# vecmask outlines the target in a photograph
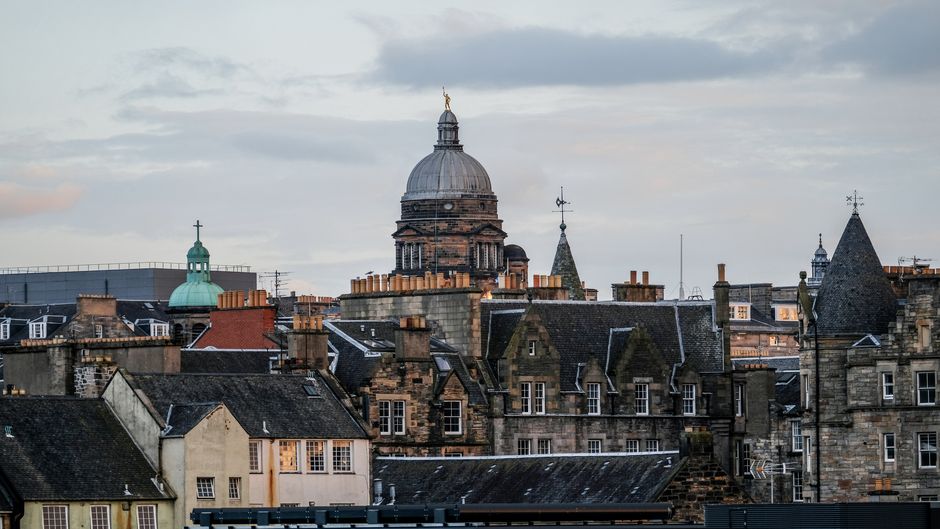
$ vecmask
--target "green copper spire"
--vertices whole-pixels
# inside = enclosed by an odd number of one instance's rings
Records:
[[[210,307],[217,305],[217,297],[219,293],[224,292],[222,288],[211,282],[210,269],[210,253],[203,245],[200,239],[200,228],[205,226],[198,221],[193,225],[196,229],[196,240],[187,254],[187,280],[172,292],[169,302],[169,308],[202,307]]]

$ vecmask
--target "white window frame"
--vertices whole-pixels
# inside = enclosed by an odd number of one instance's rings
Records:
[[[682,407],[683,415],[692,416],[696,414],[696,397],[697,389],[696,384],[682,384]]]
[[[896,436],[894,432],[887,432],[882,435],[883,453],[883,458],[884,462],[896,462]]]
[[[299,443],[297,440],[278,440],[278,467],[279,473],[300,473],[299,455],[300,457]],[[285,454],[289,456],[290,452],[289,446],[293,448],[293,467],[285,465]],[[287,451],[285,452],[286,447]]]
[[[89,527],[91,529],[111,529],[110,505],[104,504],[92,504],[89,509],[89,518],[90,522]],[[104,510],[103,517],[104,524],[96,523],[102,521],[102,517],[99,515],[96,520],[96,510]]]
[[[936,372],[932,371],[919,371],[915,373],[917,394],[917,406],[932,406],[936,405],[936,378]],[[922,399],[922,392],[926,392],[930,399]],[[922,386],[922,376],[925,380]]]
[[[800,503],[804,502],[803,497],[803,472],[799,470],[795,470],[791,472],[792,480],[792,501],[796,503]]]
[[[9,340],[11,332],[11,327],[10,320],[0,321],[0,340]]]
[[[253,440],[249,442],[249,473],[262,473],[262,458],[261,441]]]
[[[883,400],[894,400],[895,391],[894,374],[893,372],[881,372],[882,392],[882,396]]]
[[[333,473],[353,473],[353,466],[352,441],[346,440],[335,440],[331,442],[332,448]],[[345,450],[346,454],[341,453]]]
[[[150,336],[154,337],[158,337],[169,336],[169,323],[151,323],[150,328]]]
[[[587,444],[587,453],[602,453],[603,449],[603,443],[602,439],[588,439]]]
[[[462,401],[446,400],[442,402],[442,427],[444,435],[461,435],[463,431],[462,427],[463,423],[462,410]],[[453,419],[454,415],[448,413],[452,411],[448,409],[448,405],[456,405],[456,423],[457,427],[456,430],[452,428],[449,429],[448,418]]]
[[[743,321],[750,320],[750,305],[742,304],[732,304],[730,307],[730,319],[739,321]]]
[[[379,427],[379,435],[392,435],[391,420],[391,401],[385,400],[379,400],[377,404],[378,405]]]
[[[404,435],[406,432],[406,404],[404,400],[392,401],[392,429],[395,435]]]
[[[529,356],[535,356],[537,351],[537,341],[535,340],[529,340],[528,343],[528,352]]]
[[[44,321],[39,321],[35,322],[29,322],[29,339],[45,339],[47,336],[47,323]]]
[[[542,455],[552,455],[552,438],[539,438],[537,441],[537,454]]]
[[[735,417],[745,417],[745,385],[742,383],[736,383],[734,390],[735,412]]]
[[[656,452],[660,451],[660,444],[658,439],[646,439],[646,452]]]
[[[104,328],[102,324],[94,324],[94,332],[95,338],[104,338]]]
[[[644,416],[649,415],[650,410],[649,403],[649,384],[645,383],[636,383],[634,390],[634,408],[635,414]]]
[[[42,529],[69,529],[69,506],[60,504],[42,505]],[[51,516],[54,512],[55,516]]]
[[[793,420],[790,420],[791,440],[791,451],[796,453],[803,452],[803,446],[802,425],[800,419]]]
[[[534,413],[538,415],[544,415],[546,412],[546,397],[545,393],[546,389],[546,384],[543,382],[536,382],[534,385]]]
[[[305,467],[307,473],[316,473],[320,474],[328,472],[327,449],[327,444],[325,440],[305,440]]]
[[[587,415],[601,415],[600,394],[600,383],[587,383]]]
[[[808,435],[804,435],[804,449],[803,453],[804,457],[804,471],[808,474],[813,473],[813,461],[812,457],[813,451],[812,444],[813,446],[813,438]]]
[[[242,484],[241,477],[236,476],[228,478],[228,500],[241,500],[241,494]]]
[[[937,468],[938,458],[938,437],[937,432],[917,432],[917,458],[918,468],[925,469]],[[930,465],[930,454],[932,454],[933,463]],[[928,460],[927,464],[924,464],[924,457],[926,456]],[[932,439],[932,446],[929,444]]]
[[[196,499],[215,499],[215,488],[214,477],[204,476],[196,477]]]
[[[520,383],[520,413],[524,415],[529,415],[532,411],[532,384],[529,382]]]
[[[532,440],[529,438],[517,438],[517,455],[532,455]]]
[[[640,443],[639,439],[627,439],[625,442],[625,452],[630,453],[636,453],[640,452]]]
[[[143,504],[137,506],[136,512],[137,524],[137,529],[158,529],[157,510],[157,505],[153,504]]]

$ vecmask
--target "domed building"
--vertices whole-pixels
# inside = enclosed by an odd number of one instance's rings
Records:
[[[186,282],[178,286],[171,294],[168,305],[172,309],[186,309],[208,307],[215,307],[217,303],[217,296],[225,290],[211,281],[210,272],[210,253],[201,242],[199,230],[202,226],[197,220],[196,226],[197,230],[197,237],[192,247],[187,254],[187,278]]]
[[[438,139],[433,151],[416,164],[408,179],[406,190],[401,199],[401,217],[393,234],[396,250],[395,274],[422,275],[426,272],[450,274],[468,271],[475,280],[493,280],[505,269],[504,242],[506,236],[497,212],[497,198],[492,189],[490,178],[482,164],[464,151],[459,139],[457,118],[448,106],[438,120]]]

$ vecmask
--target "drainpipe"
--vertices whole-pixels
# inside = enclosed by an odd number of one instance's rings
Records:
[[[818,336],[818,324],[813,318],[812,323],[814,328],[815,378],[815,445],[816,459],[815,463],[816,471],[816,503],[822,503],[821,490],[821,454],[820,431],[820,417],[821,413],[820,406],[820,362]]]

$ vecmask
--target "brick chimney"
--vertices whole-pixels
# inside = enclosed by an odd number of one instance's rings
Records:
[[[294,325],[292,330],[288,335],[288,356],[296,361],[298,365],[304,368],[317,370],[328,369],[329,365],[328,354],[328,341],[329,333],[323,329],[323,316],[310,316],[294,315]]]
[[[117,301],[113,296],[105,295],[79,294],[77,301],[76,316],[117,316]]]
[[[648,271],[642,271],[642,283],[637,280],[637,270],[630,270],[630,280],[627,282],[611,284],[613,301],[632,302],[652,302],[664,300],[664,285],[650,284],[650,277]]]
[[[730,285],[726,280],[724,262],[718,265],[718,280],[713,287],[715,303],[716,317],[716,324],[723,332],[724,364],[725,370],[731,370],[730,349],[730,340],[731,336],[730,325],[730,306],[729,302],[730,290]]]
[[[430,336],[431,332],[425,317],[422,316],[400,317],[400,327],[395,333],[395,352],[398,359],[411,359],[430,360]]]

